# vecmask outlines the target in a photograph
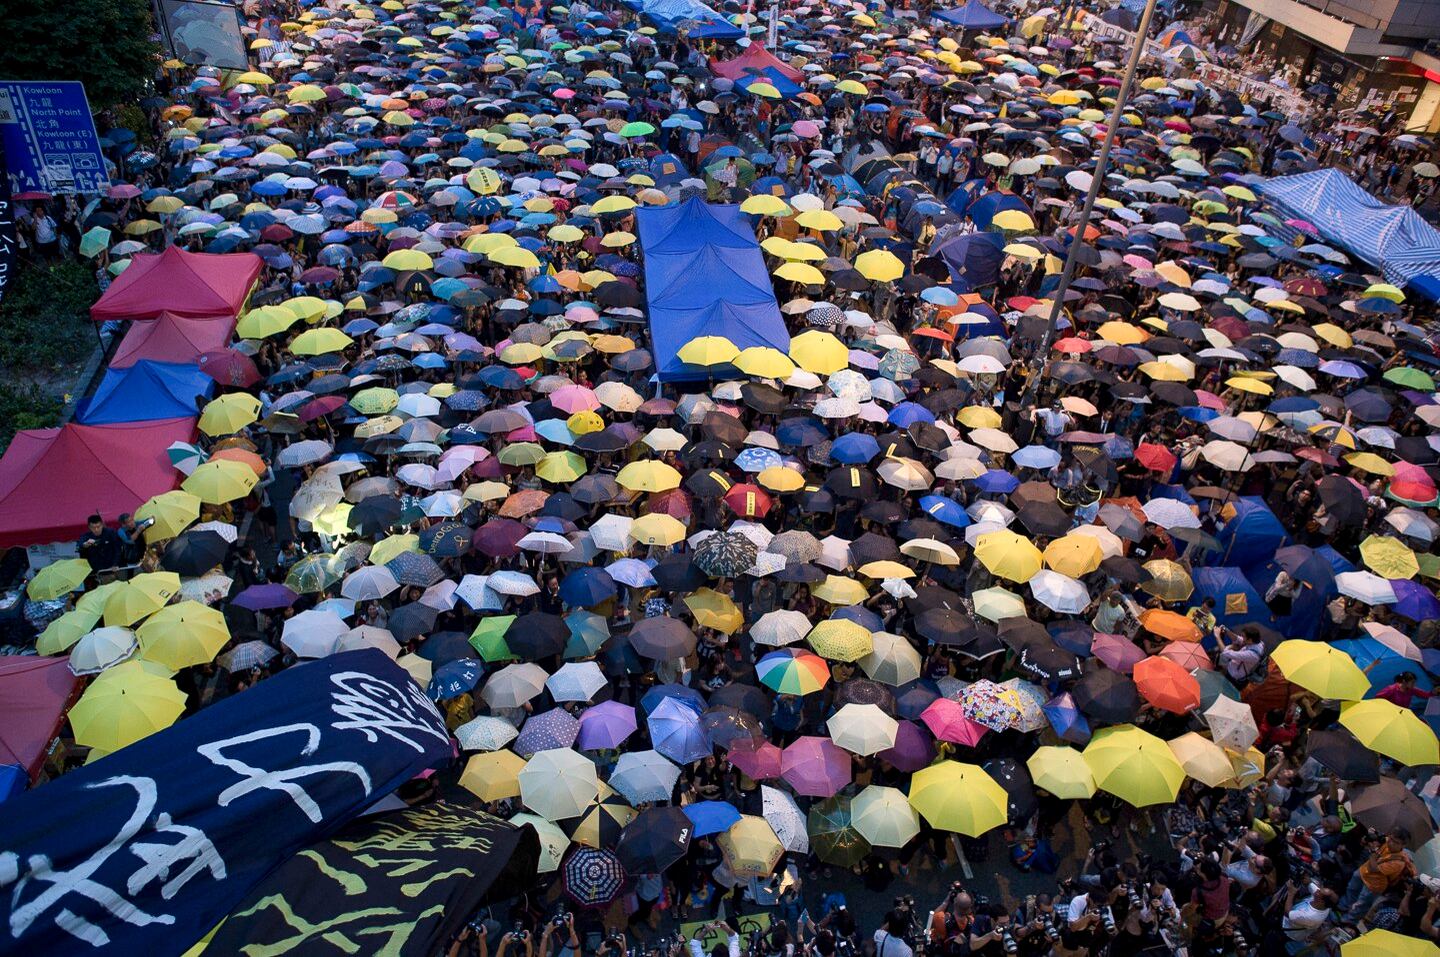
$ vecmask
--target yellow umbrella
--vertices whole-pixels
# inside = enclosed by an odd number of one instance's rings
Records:
[[[598,214],[624,212],[635,208],[637,204],[634,200],[622,195],[611,195],[603,198],[590,205],[591,212]]]
[[[1213,741],[1195,732],[1189,732],[1167,743],[1172,753],[1187,775],[1210,787],[1218,787],[1233,779],[1234,771],[1227,751]]]
[[[760,472],[756,477],[756,482],[763,487],[772,491],[784,493],[797,491],[805,486],[805,479],[802,473],[795,469],[784,466],[773,466]]]
[[[1121,345],[1135,345],[1145,341],[1151,336],[1142,329],[1127,322],[1114,320],[1103,323],[1096,331],[1096,336],[1101,339]]]
[[[1341,945],[1341,957],[1440,957],[1440,949],[1434,942],[1400,934],[1384,929],[1374,929]]]
[[[380,415],[390,412],[398,405],[399,399],[398,393],[395,389],[377,386],[363,389],[351,398],[350,404],[357,412],[367,416]]]
[[[415,534],[398,534],[386,538],[375,544],[370,553],[369,558],[370,562],[375,565],[383,565],[399,555],[408,552],[420,553],[419,536]]]
[[[178,536],[183,530],[198,519],[201,502],[194,494],[177,489],[151,498],[137,509],[134,516],[138,524],[153,518],[155,522],[145,529],[146,542],[160,541]]]
[[[145,662],[131,660],[118,664],[100,673],[68,714],[77,743],[111,753],[172,724],[184,712],[186,697],[172,679],[149,670]]]
[[[1044,550],[1043,557],[1045,564],[1055,571],[1072,578],[1078,579],[1098,569],[1105,556],[1098,539],[1091,535],[1071,533],[1048,544]]]
[[[786,262],[774,271],[774,275],[783,279],[807,285],[821,286],[826,282],[822,273],[815,267],[802,262]]]
[[[991,221],[998,229],[1010,231],[1028,231],[1036,229],[1036,225],[1032,218],[1022,210],[1014,209],[1007,209],[996,214]]]
[[[177,196],[169,195],[162,195],[151,201],[145,207],[147,211],[163,215],[173,214],[184,207],[184,201]]]
[[[238,337],[246,339],[255,339],[266,338],[289,329],[300,318],[295,312],[280,305],[258,307],[250,310],[238,321],[235,332]]]
[[[58,655],[75,644],[83,636],[94,629],[100,618],[99,614],[81,610],[77,608],[65,613],[50,623],[37,638],[36,649],[39,655]]]
[[[1073,748],[1064,746],[1043,746],[1037,748],[1027,760],[1027,767],[1036,786],[1061,799],[1083,799],[1092,797],[1097,789],[1093,775],[1081,752]]]
[[[1361,298],[1378,297],[1388,299],[1396,303],[1402,303],[1405,299],[1405,293],[1395,285],[1387,283],[1375,283],[1367,287],[1361,294]]]
[[[699,625],[717,630],[727,634],[733,634],[744,625],[744,617],[733,601],[726,595],[706,587],[687,596],[683,601],[694,616]]]
[[[248,393],[229,393],[211,401],[202,409],[198,424],[200,431],[210,436],[218,436],[232,434],[257,421],[261,408],[261,404],[258,398]]]
[[[844,223],[835,213],[824,209],[814,209],[800,213],[795,219],[796,224],[802,227],[819,231],[837,231],[843,228]]]
[[[781,198],[767,193],[761,193],[749,197],[740,204],[741,211],[748,214],[767,216],[788,216],[792,211],[789,205]]]
[[[1396,538],[1372,534],[1360,544],[1360,553],[1363,561],[1367,568],[1384,578],[1395,579],[1412,579],[1419,571],[1418,561],[1413,551]]]
[[[519,342],[507,346],[498,354],[501,361],[511,365],[521,365],[534,362],[544,357],[544,350],[537,343]]]
[[[822,582],[812,590],[812,596],[838,606],[853,605],[865,602],[869,597],[868,590],[858,582],[850,578],[831,574]]]
[[[211,460],[198,467],[182,484],[182,489],[190,493],[206,504],[222,504],[246,497],[258,482],[258,477],[252,468],[242,463],[228,460]]]
[[[1356,452],[1344,456],[1345,462],[1358,469],[1373,474],[1387,477],[1395,475],[1395,467],[1389,462],[1372,452]]]
[[[905,264],[890,251],[883,249],[866,251],[855,259],[854,268],[867,279],[879,282],[892,282],[901,278],[905,273]]]
[[[556,483],[569,483],[584,475],[587,470],[584,459],[576,453],[567,451],[549,453],[536,467],[536,475],[543,480]]]
[[[955,832],[975,837],[1005,823],[1008,816],[1008,796],[1004,789],[979,766],[944,759],[912,775],[909,793],[910,805],[936,829]]]
[[[739,349],[728,339],[717,336],[702,336],[690,340],[681,347],[676,356],[684,363],[708,367],[729,363],[739,355]]]
[[[639,544],[653,546],[671,546],[686,538],[686,528],[677,518],[661,513],[650,513],[642,516],[634,521],[629,530],[629,536]]]
[[[853,662],[870,653],[874,647],[872,633],[862,625],[846,619],[828,619],[817,624],[809,633],[806,639],[817,654],[834,661]]]
[[[185,601],[163,608],[149,617],[137,630],[142,658],[157,662],[175,672],[188,666],[210,663],[230,639],[230,633],[222,612],[195,601]]]
[[[1440,763],[1440,742],[1431,728],[1412,711],[1398,706],[1384,699],[1371,699],[1343,706],[1339,722],[1353,733],[1366,747],[1410,766]]]
[[[973,405],[962,408],[957,416],[957,421],[968,428],[974,429],[981,428],[997,429],[1002,425],[1003,419],[994,409],[983,406]]]
[[[325,355],[342,351],[355,343],[350,336],[338,329],[327,327],[309,329],[303,332],[292,341],[289,348],[292,354],[299,356]]]
[[[104,618],[106,626],[127,626],[160,610],[178,593],[180,586],[179,575],[169,572],[153,572],[138,575],[119,585],[109,593],[104,603]]]
[[[616,482],[621,486],[632,491],[649,492],[661,492],[680,487],[682,476],[678,471],[663,461],[655,460],[640,460],[627,465],[616,475]]]
[[[540,262],[533,252],[517,245],[512,246],[503,246],[489,253],[487,257],[490,261],[499,265],[521,268],[539,268]]]
[[[812,329],[792,338],[788,355],[800,368],[818,375],[829,375],[846,368],[849,363],[849,353],[843,342],[830,333]]]
[[[26,592],[29,597],[37,601],[48,601],[57,599],[81,586],[92,570],[90,563],[82,558],[61,559],[41,569],[27,585]]]
[[[764,818],[753,815],[743,815],[715,839],[731,873],[740,878],[765,878],[774,870],[784,852],[784,848],[771,825]]]
[[[279,305],[293,313],[302,320],[312,323],[317,322],[326,317],[332,306],[336,309],[335,316],[339,313],[340,307],[336,304],[314,296],[297,296],[287,300]]]
[[[1008,529],[1001,529],[980,535],[975,542],[974,555],[994,575],[1019,583],[1026,582],[1040,570],[1042,565],[1042,553],[1026,538]]]
[[[458,783],[484,801],[499,801],[520,796],[519,774],[525,767],[526,761],[511,751],[501,750],[470,756]]]
[[[1097,732],[1083,752],[1084,759],[1090,767],[1098,788],[1106,791],[1137,807],[1173,802],[1185,777],[1185,772],[1163,739],[1127,724],[1104,728]]]
[[[731,361],[736,368],[748,375],[764,378],[785,379],[792,375],[796,368],[795,364],[786,354],[775,348],[766,346],[751,346],[739,351]]]
[[[1370,690],[1370,680],[1347,654],[1323,642],[1292,639],[1283,642],[1272,652],[1272,659],[1288,680],[1323,698],[1333,698],[1343,700],[1361,700]]]
[[[906,795],[897,788],[871,784],[851,800],[851,821],[853,828],[874,846],[902,848],[919,833],[920,827],[918,816],[907,800]]]
[[[508,233],[486,233],[469,236],[462,244],[462,248],[470,253],[487,254],[504,247],[518,245],[518,241]]]
[[[1188,599],[1194,590],[1194,583],[1185,567],[1174,561],[1166,559],[1158,559],[1144,563],[1143,568],[1151,577],[1140,585],[1141,589],[1162,600],[1178,602]]]
[[[392,251],[381,260],[383,266],[399,271],[417,271],[431,269],[434,265],[433,259],[427,254],[417,249],[410,248]]]

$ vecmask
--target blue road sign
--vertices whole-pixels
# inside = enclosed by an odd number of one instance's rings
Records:
[[[40,191],[52,193],[96,192],[107,188],[109,181],[97,133],[82,82],[0,81],[0,136],[3,140],[5,164],[13,193]]]

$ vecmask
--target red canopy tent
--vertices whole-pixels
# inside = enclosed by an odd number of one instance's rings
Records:
[[[751,43],[740,55],[728,60],[711,59],[710,63],[712,72],[719,76],[735,80],[769,69],[774,70],[793,82],[803,85],[805,80],[804,74],[780,60],[758,43]]]
[[[59,731],[66,712],[81,682],[68,666],[68,657],[7,656],[0,659],[0,765],[15,764],[25,769],[32,782],[43,764],[51,742]]]
[[[229,343],[236,321],[232,317],[190,318],[163,311],[157,318],[133,323],[127,331],[109,365],[110,368],[127,368],[142,360],[187,364],[196,362],[203,353],[225,348]]]
[[[263,261],[252,253],[216,254],[191,253],[171,245],[160,254],[138,254],[91,308],[92,319],[97,322],[113,320],[151,320],[166,312],[189,318],[234,318],[242,307],[261,271]]]
[[[182,476],[173,467],[165,450],[173,443],[194,440],[197,418],[187,417],[108,425],[86,426],[71,423],[59,428],[17,432],[0,462],[0,548],[78,539],[90,514],[98,512],[111,522],[122,512],[132,512],[152,496],[174,489]]]

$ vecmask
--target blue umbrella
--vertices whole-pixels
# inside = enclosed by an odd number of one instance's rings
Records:
[[[1416,684],[1421,690],[1430,691],[1434,685],[1423,672],[1420,663],[1405,657],[1373,637],[1366,636],[1332,642],[1334,646],[1352,658],[1370,680],[1372,694],[1394,682],[1397,675],[1403,672],[1409,672],[1416,675]]]
[[[838,437],[832,445],[831,456],[835,461],[845,465],[856,465],[869,462],[879,454],[879,444],[873,435],[861,432],[849,432]]]
[[[702,801],[685,806],[682,811],[690,818],[694,827],[693,837],[697,838],[725,831],[742,817],[741,813],[733,806],[723,801]]]
[[[666,698],[652,712],[646,720],[654,750],[682,765],[701,759],[713,752],[713,746],[700,722],[700,716],[687,704],[672,698]]]
[[[580,731],[580,722],[563,708],[558,707],[527,719],[514,744],[514,752],[526,758],[540,751],[572,747]]]
[[[1076,706],[1070,694],[1066,692],[1050,700],[1042,706],[1042,710],[1058,736],[1063,739],[1075,743],[1083,743],[1089,740],[1091,731],[1087,720]]]
[[[705,698],[696,690],[687,686],[672,683],[656,686],[648,691],[641,699],[641,708],[648,713],[653,713],[665,700],[674,698],[692,708],[697,715],[706,708]]]
[[[745,471],[751,473],[758,473],[772,467],[780,467],[783,463],[783,458],[775,451],[760,447],[752,446],[746,448],[735,457],[735,464]]]
[[[579,567],[567,574],[560,584],[559,595],[566,604],[572,607],[591,607],[616,596],[618,588],[615,581],[609,573],[602,569],[590,567]]]
[[[1059,452],[1042,445],[1030,445],[1016,451],[1011,457],[1015,464],[1023,467],[1035,469],[1048,469],[1058,465],[1061,460]]]
[[[928,409],[916,403],[907,401],[898,404],[892,409],[888,417],[890,423],[900,428],[907,428],[915,422],[934,423],[935,415]]]
[[[991,493],[1008,494],[1016,490],[1019,486],[1019,480],[1007,471],[999,469],[990,469],[971,481],[983,492]]]
[[[474,689],[483,673],[483,665],[478,659],[466,658],[449,662],[434,671],[426,692],[433,698],[440,701],[456,697]]]
[[[952,499],[938,495],[928,495],[921,498],[919,503],[922,510],[937,521],[956,528],[966,528],[973,522],[963,506]]]

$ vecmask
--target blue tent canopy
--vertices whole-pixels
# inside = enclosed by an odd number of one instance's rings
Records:
[[[941,247],[933,251],[949,268],[952,278],[966,280],[972,287],[995,283],[998,279],[1000,266],[1004,258],[1004,237],[998,233],[979,232],[958,235]]]
[[[1008,18],[996,13],[977,0],[968,0],[965,6],[933,13],[936,19],[967,29],[980,30],[997,29],[1004,26],[1009,22]]]
[[[1216,602],[1214,613],[1219,624],[1237,630],[1245,624],[1258,623],[1267,626],[1273,626],[1273,617],[1261,594],[1237,566],[1200,566],[1191,570],[1195,589],[1189,601],[1192,606],[1199,606],[1205,598],[1213,598]]]
[[[1261,497],[1247,496],[1236,499],[1234,505],[1236,513],[1216,535],[1223,548],[1223,559],[1227,564],[1246,566],[1269,561],[1286,539],[1285,528]]]
[[[715,370],[686,365],[676,355],[686,343],[699,336],[721,336],[740,348],[767,346],[788,352],[790,340],[761,251],[748,220],[736,205],[712,205],[695,196],[685,202],[637,210],[638,234],[644,254],[650,328],[656,367],[661,381],[692,380],[714,375]]]
[[[1327,240],[1383,272],[1387,280],[1398,285],[1409,283],[1428,296],[1440,291],[1440,233],[1409,206],[1384,204],[1336,168],[1267,179],[1256,188],[1259,194],[1289,214],[1311,222]]]
[[[761,68],[758,73],[753,73],[741,78],[734,83],[736,87],[748,92],[751,85],[758,82],[768,83],[775,87],[782,99],[792,99],[802,92],[803,88],[781,72],[771,67]]]
[[[987,229],[997,214],[1006,210],[1017,210],[1033,216],[1032,211],[1022,198],[1012,193],[993,190],[974,199],[968,208],[968,216],[980,230]]]
[[[128,368],[108,370],[93,395],[82,404],[76,415],[76,421],[85,425],[95,425],[156,420],[195,416],[198,408],[197,400],[210,396],[216,382],[196,365],[163,363],[141,359]]]
[[[673,33],[682,24],[688,24],[689,36],[698,39],[740,39],[745,33],[731,23],[715,10],[698,0],[626,0],[626,4],[652,21],[662,32]]]

